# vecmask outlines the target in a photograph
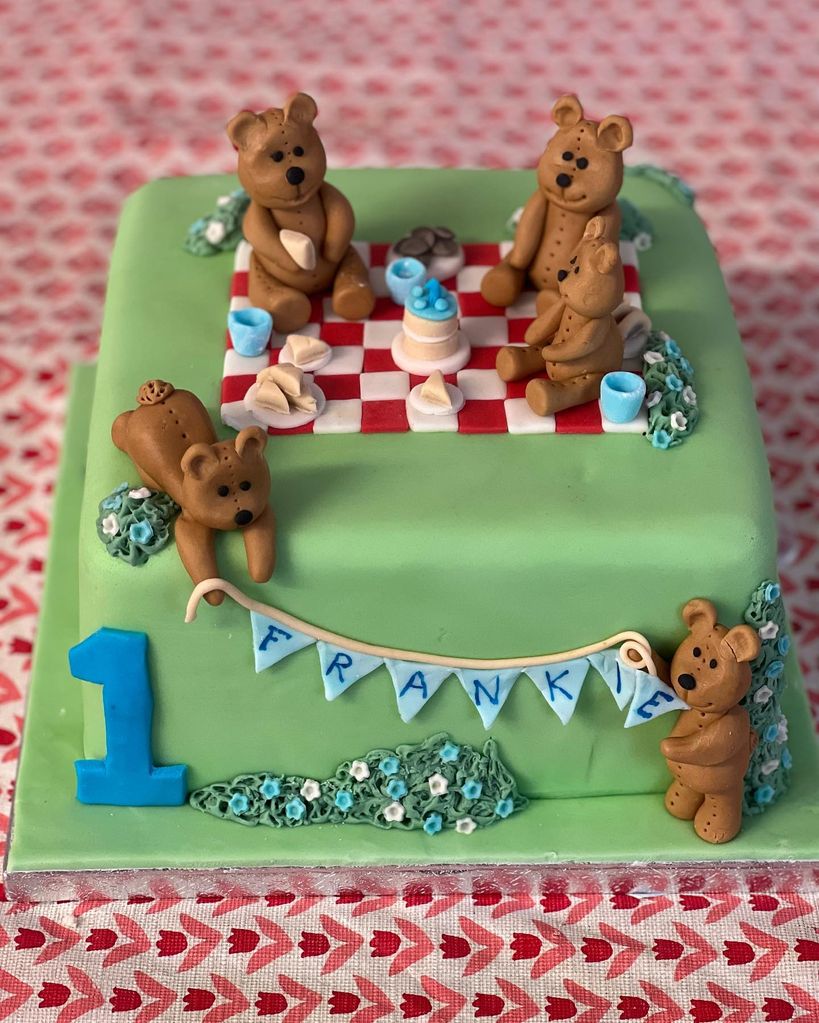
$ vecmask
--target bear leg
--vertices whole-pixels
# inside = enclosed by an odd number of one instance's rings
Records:
[[[692,820],[705,798],[702,793],[697,792],[675,779],[668,788],[665,797],[665,806],[667,811],[676,818],[684,820]]]
[[[507,346],[500,350],[496,358],[496,370],[501,379],[506,382],[524,379],[543,370],[544,366],[540,348],[535,346],[524,348],[517,346]]]
[[[740,832],[742,816],[742,785],[725,793],[706,795],[702,805],[695,815],[694,822],[695,831],[700,838],[713,844],[721,844],[731,840]]]
[[[539,416],[548,416],[567,408],[579,405],[598,398],[600,391],[600,382],[604,374],[587,373],[574,378],[559,381],[538,378],[530,381],[526,389],[525,396],[530,408]]]
[[[369,316],[375,306],[375,296],[371,286],[367,269],[357,251],[350,245],[338,268],[333,283],[332,305],[335,313],[347,320],[361,320]]]
[[[266,310],[273,316],[274,330],[282,334],[294,333],[310,321],[311,303],[309,298],[301,292],[282,283],[266,271],[256,258],[255,253],[251,255],[249,272],[248,295],[252,305]]]
[[[521,294],[524,286],[527,271],[511,267],[507,257],[486,273],[482,279],[480,288],[482,297],[490,304],[500,307],[507,307],[513,304]]]

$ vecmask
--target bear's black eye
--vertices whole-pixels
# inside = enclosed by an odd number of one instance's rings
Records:
[[[217,494],[222,497],[229,495],[229,486],[222,484],[217,489]]]
[[[300,157],[304,155],[304,149],[300,146],[294,146],[293,152],[295,156]]]
[[[702,652],[700,648],[696,646],[695,646],[692,651],[693,656],[697,658],[701,656]]]
[[[241,482],[239,486],[242,491],[248,491],[251,487],[251,482],[246,480]]]
[[[571,161],[573,158],[573,153],[569,151],[564,151],[561,158],[565,161]]]
[[[584,157],[580,157],[576,162],[577,169],[586,169],[589,163],[588,159]]]
[[[272,160],[276,162],[281,162],[284,157],[284,153],[280,150],[276,150],[270,154]]]
[[[712,669],[716,669],[718,665],[718,663],[717,659],[713,658],[709,660],[709,667]]]

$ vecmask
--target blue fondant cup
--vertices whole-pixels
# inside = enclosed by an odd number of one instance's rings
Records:
[[[240,356],[253,357],[260,355],[266,349],[273,327],[273,321],[270,313],[260,308],[253,307],[230,311],[227,318],[228,328],[234,349]]]
[[[637,374],[625,371],[606,373],[601,382],[601,404],[603,413],[608,420],[614,423],[623,424],[632,421],[639,413],[646,391],[645,380]]]
[[[426,279],[427,271],[425,266],[420,260],[410,257],[405,257],[394,260],[387,266],[385,275],[386,285],[395,304],[403,305],[413,288],[422,285]]]

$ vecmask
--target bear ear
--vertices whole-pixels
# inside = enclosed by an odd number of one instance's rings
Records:
[[[185,452],[181,461],[181,468],[184,475],[200,481],[210,476],[220,462],[218,456],[209,443],[197,443],[190,446]]]
[[[601,237],[605,232],[605,221],[603,217],[597,216],[592,218],[588,221],[584,230],[583,238],[589,240],[593,240]]]
[[[304,93],[295,93],[288,98],[284,106],[284,120],[311,125],[318,114],[317,106],[313,98]]]
[[[238,456],[244,460],[247,455],[252,458],[260,457],[267,440],[267,436],[261,428],[253,426],[245,428],[240,431],[235,440],[235,445]]]
[[[552,117],[554,122],[561,128],[570,128],[577,124],[583,117],[583,108],[578,98],[573,94],[567,94],[560,97],[555,103],[552,109]]]
[[[632,145],[633,135],[631,123],[627,118],[617,115],[613,115],[605,118],[599,125],[597,131],[597,143],[600,148],[614,152],[620,152]]]
[[[699,626],[709,631],[715,626],[717,619],[716,609],[711,602],[703,598],[694,598],[685,605],[682,611],[682,619],[690,631]]]
[[[244,110],[233,117],[226,126],[226,134],[236,150],[245,150],[251,138],[262,128],[266,128],[266,123],[263,117],[249,110]]]
[[[607,274],[613,270],[617,265],[619,258],[619,246],[612,242],[605,242],[594,251],[590,261],[593,267],[599,274]]]
[[[757,632],[750,625],[739,625],[729,630],[722,640],[720,646],[725,656],[732,655],[738,663],[751,661],[758,656],[760,648],[760,640]]]

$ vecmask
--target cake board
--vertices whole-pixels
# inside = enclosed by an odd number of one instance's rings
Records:
[[[14,900],[121,898],[136,894],[170,897],[229,892],[262,895],[282,888],[320,896],[353,887],[366,893],[393,892],[421,882],[441,892],[468,891],[490,881],[508,891],[585,891],[612,888],[630,891],[819,890],[819,758],[804,690],[795,662],[783,705],[790,720],[794,767],[789,795],[765,813],[749,819],[741,836],[728,846],[705,846],[689,826],[661,812],[661,794],[536,800],[503,826],[474,834],[466,850],[453,833],[435,836],[326,825],[286,831],[232,827],[185,807],[139,809],[81,805],[75,798],[74,760],[82,756],[81,686],[68,672],[67,649],[77,641],[77,538],[94,370],[86,366],[75,371],[53,519],[51,545],[6,864],[6,887]]]

